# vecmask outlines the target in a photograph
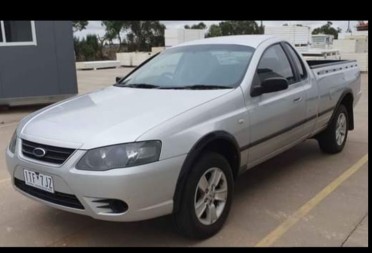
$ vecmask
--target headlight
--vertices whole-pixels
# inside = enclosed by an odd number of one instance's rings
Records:
[[[81,159],[78,163],[76,168],[80,170],[103,171],[117,168],[121,168],[135,166],[149,163],[154,162],[159,160],[160,153],[161,149],[161,141],[147,141],[145,142],[139,142],[115,145],[89,150]]]
[[[15,130],[10,141],[9,146],[9,150],[12,151],[10,152],[14,154],[15,153],[16,143],[17,137],[16,130]]]

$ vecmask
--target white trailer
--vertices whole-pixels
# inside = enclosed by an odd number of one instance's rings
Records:
[[[280,38],[281,39],[286,40],[296,47],[307,47],[310,43],[311,45],[311,31],[310,27],[305,26],[289,25],[287,26],[266,26],[265,29],[264,33],[268,35],[273,35]]]

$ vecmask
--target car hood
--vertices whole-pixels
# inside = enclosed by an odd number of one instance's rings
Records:
[[[25,119],[20,126],[20,136],[32,141],[45,143],[45,144],[85,149],[108,145],[135,141],[138,137],[150,129],[169,119],[231,91],[231,89],[223,90],[170,90],[148,89],[124,88],[113,86],[88,94],[72,98],[54,105],[48,107]]]

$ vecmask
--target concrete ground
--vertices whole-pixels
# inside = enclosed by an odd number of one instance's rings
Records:
[[[363,95],[355,110],[355,130],[350,132],[346,146],[342,153],[335,155],[327,155],[320,152],[316,141],[309,140],[243,174],[237,181],[231,213],[223,229],[215,236],[203,241],[185,239],[174,231],[169,216],[141,222],[123,223],[105,222],[51,208],[29,199],[12,189],[10,178],[5,166],[4,152],[0,152],[0,246],[254,246],[258,243],[263,246],[368,246],[368,163],[357,162],[368,153],[368,74],[362,74]],[[78,71],[79,92],[84,93],[113,84],[116,76],[125,74],[129,69],[116,69],[89,71]],[[5,150],[18,121],[24,116],[41,107],[31,106],[0,111],[0,150]]]

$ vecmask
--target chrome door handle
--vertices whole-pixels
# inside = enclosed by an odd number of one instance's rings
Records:
[[[298,103],[302,101],[302,97],[300,97],[293,99],[294,104],[295,103]]]

